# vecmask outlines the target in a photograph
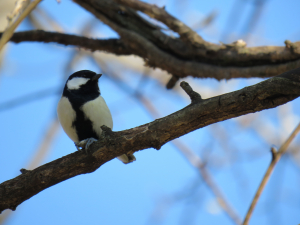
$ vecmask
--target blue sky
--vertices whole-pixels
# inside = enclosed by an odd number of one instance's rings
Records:
[[[138,225],[143,224],[232,224],[231,220],[220,210],[216,203],[216,199],[205,185],[198,173],[172,144],[168,143],[159,151],[150,149],[135,153],[137,161],[127,166],[115,159],[107,163],[92,174],[81,175],[63,182],[47,189],[21,204],[6,222],[7,225],[28,224],[112,224]],[[48,89],[51,94],[47,97],[4,110],[0,110],[0,125],[1,142],[0,161],[0,182],[10,179],[20,174],[19,170],[26,167],[39,145],[56,114],[55,110],[59,95],[56,90],[60,90],[65,80],[65,67],[73,53],[73,48],[53,44],[22,43],[9,45],[0,73],[0,109],[2,104],[25,95]],[[203,158],[209,151],[208,167],[218,185],[239,214],[243,218],[271,158],[269,151],[271,144],[278,145],[282,142],[268,143],[252,129],[245,129],[236,118],[195,131],[179,139]],[[289,157],[284,157],[277,167],[251,219],[250,224],[300,224],[299,168]],[[251,34],[250,45],[283,45],[284,40],[296,41],[300,39],[299,15],[300,2],[295,0],[270,0],[266,2],[257,25]],[[199,32],[206,40],[218,43],[221,38],[233,7],[236,1],[189,1],[185,4],[179,1],[155,1],[159,6],[166,5],[167,10],[190,26],[214,10],[218,11],[218,16],[212,25]],[[112,111],[114,122],[114,131],[128,129],[149,122],[154,119],[131,95],[118,87],[105,73],[99,83],[102,94]],[[47,11],[68,33],[79,34],[86,21],[94,17],[71,1],[62,0],[60,4],[53,0],[41,2],[40,7]],[[156,79],[150,78],[143,88],[144,93],[157,109],[161,117],[184,108],[190,101],[177,92],[166,90]],[[219,82],[212,79],[188,79],[192,84],[210,88],[213,96],[218,95],[221,89],[226,86],[226,93],[260,81],[260,79],[245,80],[241,79]],[[60,128],[53,141],[49,152],[43,163],[51,161],[75,151],[74,145]],[[235,40],[243,36],[246,22],[253,7],[250,1],[244,1],[240,9],[241,16],[236,19],[236,26],[230,29]],[[274,133],[281,129],[278,108],[259,113],[260,122],[274,126]],[[124,68],[122,76],[133,90],[139,85],[142,75],[133,70]],[[98,72],[99,68],[90,59],[83,59],[76,63],[71,72],[83,69],[88,69]],[[115,33],[100,23],[94,29],[93,37],[118,37]],[[299,118],[299,99],[290,104],[293,118]],[[224,151],[223,143],[217,140],[223,133],[230,137],[227,148],[231,151]],[[25,20],[17,30],[29,30],[33,28]],[[109,69],[116,70],[123,66],[111,64]],[[232,164],[227,164],[225,160],[239,158]],[[258,151],[258,156],[250,154],[253,150]]]

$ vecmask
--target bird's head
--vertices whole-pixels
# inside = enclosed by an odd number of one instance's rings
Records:
[[[95,92],[93,91],[99,92],[98,80],[101,76],[103,74],[97,74],[94,72],[87,70],[82,70],[74,73],[69,77],[64,88],[71,92],[73,91],[88,92]]]

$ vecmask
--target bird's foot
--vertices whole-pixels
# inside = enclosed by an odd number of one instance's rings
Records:
[[[85,153],[88,153],[88,149],[91,144],[99,140],[95,139],[96,138],[88,138],[86,139],[85,139],[79,142],[75,143],[75,145],[78,151],[83,151],[84,149]]]

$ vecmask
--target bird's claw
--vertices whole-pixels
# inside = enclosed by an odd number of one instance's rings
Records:
[[[85,139],[79,142],[75,143],[75,145],[78,151],[85,151],[85,153],[88,153],[88,149],[91,144],[97,141],[97,139],[93,138],[87,138],[89,139]]]

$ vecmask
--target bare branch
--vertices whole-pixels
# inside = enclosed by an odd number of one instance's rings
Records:
[[[108,52],[113,53],[119,55],[129,55],[133,53],[124,45],[121,40],[117,39],[95,39],[62,33],[54,32],[48,32],[40,30],[36,30],[34,31],[17,32],[13,35],[10,41],[17,43],[27,41],[38,42],[49,43],[51,42],[61,44],[66,46],[71,45],[93,51],[99,50]]]
[[[121,4],[142,12],[147,14],[147,15],[160,21],[166,25],[171,29],[179,34],[182,40],[187,41],[187,42],[197,46],[198,45],[205,43],[205,42],[200,35],[199,35],[189,27],[168,13],[167,12],[164,7],[161,8],[155,5],[147,4],[147,3],[135,0],[113,0],[116,2],[121,3]]]
[[[167,89],[172,89],[176,84],[179,79],[179,77],[174,75],[173,75],[169,81],[168,82],[166,86]]]
[[[222,79],[256,77],[269,77],[295,68],[300,66],[300,54],[296,53],[289,56],[291,51],[284,47],[275,47],[269,46],[244,49],[248,57],[243,60],[248,60],[252,64],[250,67],[244,66],[244,62],[240,62],[240,66],[235,65],[237,61],[232,63],[232,65],[223,67],[219,65],[219,61],[207,63],[180,59],[182,56],[161,49],[141,36],[133,32],[127,30],[120,27],[119,31],[121,35],[122,39],[109,39],[103,40],[52,32],[48,32],[39,30],[35,31],[19,32],[15,33],[11,39],[14,43],[19,43],[23,41],[35,41],[47,43],[52,42],[67,45],[72,45],[93,51],[101,50],[119,55],[127,55],[134,54],[143,58],[148,66],[153,67],[157,67],[167,71],[177,78],[189,76],[206,78],[209,77],[220,80]],[[237,54],[236,49],[227,50],[227,54],[232,55]],[[293,43],[293,51],[300,48],[300,43]],[[237,55],[237,60],[244,57],[245,53],[241,52]],[[264,59],[268,63],[269,59],[273,64],[261,65]],[[248,53],[252,50],[256,53],[257,57]],[[260,59],[262,55],[270,58]],[[268,50],[263,51],[264,48]]]
[[[280,159],[282,155],[286,152],[288,147],[297,134],[300,132],[300,122],[298,125],[288,138],[280,148],[277,152],[274,148],[271,148],[272,158],[272,160],[263,178],[255,195],[253,199],[249,209],[243,222],[243,225],[247,225],[248,224],[253,212],[256,205],[273,171],[275,166]]]
[[[202,161],[201,158],[192,151],[187,147],[185,146],[176,139],[176,140],[172,141],[172,142],[184,155],[190,163],[192,165],[197,169],[205,183],[211,191],[215,196],[220,206],[231,220],[238,225],[241,224],[241,220],[235,210],[226,199],[221,190],[218,186],[213,179],[213,178],[209,172],[205,167],[205,165]]]
[[[300,42],[293,43],[294,46],[293,51],[289,48],[283,47],[265,46],[261,47],[249,48],[235,46],[231,47],[226,45],[218,45],[206,42],[197,47],[190,43],[183,42],[180,38],[174,38],[163,33],[158,27],[147,21],[137,14],[134,9],[123,5],[119,5],[111,0],[100,1],[84,0],[73,0],[77,3],[89,11],[119,34],[123,42],[135,52],[133,53],[145,59],[146,65],[154,68],[157,67],[167,71],[173,75],[184,77],[188,76],[201,77],[212,77],[218,79],[228,79],[238,77],[269,77],[300,66]],[[136,8],[149,12],[150,9],[148,3],[136,3],[136,1],[131,1]],[[162,8],[154,13],[157,14],[163,13]],[[131,3],[121,2],[130,6]],[[160,17],[165,16],[161,14]],[[174,24],[177,20],[172,22]]]
[[[200,101],[190,105],[174,113],[146,124],[127,130],[115,132],[113,136],[104,136],[97,142],[91,145],[88,155],[81,152],[75,152],[20,175],[15,178],[0,184],[0,212],[8,208],[14,210],[18,205],[45,189],[70,178],[81,174],[93,172],[105,163],[118,156],[126,153],[130,151],[134,152],[152,147],[159,150],[166,143],[190,132],[217,122],[275,107],[286,103],[300,96],[300,68],[298,68],[252,86],[247,87],[240,90]]]
[[[39,100],[52,95],[60,94],[61,90],[61,88],[48,88],[44,90],[31,93],[16,98],[3,103],[0,103],[0,112],[6,110],[34,101]]]
[[[221,190],[218,186],[214,181],[212,177],[202,161],[199,156],[194,153],[178,139],[177,139],[172,141],[172,142],[179,151],[181,151],[193,167],[197,169],[205,183],[210,190],[215,196],[220,206],[232,221],[234,221],[237,225],[241,224],[241,220],[237,214],[235,210],[229,203],[226,199]],[[145,98],[143,94],[136,91],[136,94],[134,96],[151,115],[154,118],[158,118],[159,114],[157,110],[149,100]],[[108,74],[110,78],[113,77],[116,83],[121,86],[126,85],[129,90],[130,88],[128,85],[122,81],[118,74],[111,72],[106,71],[107,66],[106,63],[101,60],[94,57],[94,58],[102,69],[103,73]],[[192,90],[188,83],[185,82],[185,85],[182,81],[181,86],[185,89],[187,89],[187,93],[192,92],[191,96],[196,95],[198,101],[200,96],[200,95]]]

